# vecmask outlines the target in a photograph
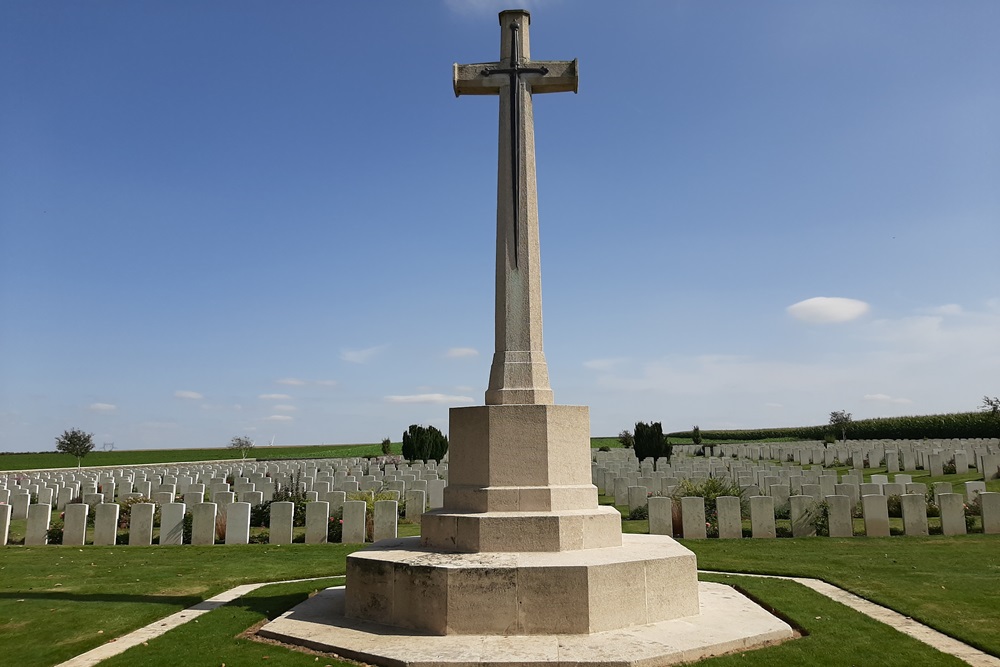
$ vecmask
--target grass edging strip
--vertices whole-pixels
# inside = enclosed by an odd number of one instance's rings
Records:
[[[223,592],[192,606],[117,638],[57,665],[56,667],[91,667],[102,661],[164,634],[169,631],[260,588],[271,585],[330,579],[343,579],[345,575],[334,575],[279,581],[271,581],[240,585]]]
[[[796,582],[830,599],[840,603],[870,618],[888,625],[896,630],[945,653],[952,655],[968,664],[978,667],[1000,667],[1000,659],[995,657],[959,640],[949,636],[911,618],[831,584],[817,579],[801,577],[716,571],[712,570],[699,570],[699,573],[745,577],[780,579]]]

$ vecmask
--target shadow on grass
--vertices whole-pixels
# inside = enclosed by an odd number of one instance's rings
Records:
[[[202,602],[202,598],[197,596],[140,595],[107,593],[87,594],[80,594],[68,592],[6,592],[0,593],[0,600],[34,600],[69,601],[87,603],[91,602],[134,603],[148,603],[174,605],[178,605],[185,608]]]

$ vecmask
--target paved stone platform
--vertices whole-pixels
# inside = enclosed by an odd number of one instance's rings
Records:
[[[357,621],[344,617],[345,587],[328,588],[262,627],[258,633],[262,637],[334,653],[349,659],[392,667],[473,666],[485,665],[494,667],[545,666],[658,667],[779,643],[796,636],[791,627],[730,587],[702,581],[699,585],[700,615],[618,630],[595,633],[522,636],[417,634],[407,630]]]

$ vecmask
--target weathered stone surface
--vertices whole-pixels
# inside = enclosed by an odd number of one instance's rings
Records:
[[[326,543],[328,539],[329,520],[330,516],[329,507],[329,503],[325,501],[315,501],[306,504],[306,522],[305,541],[309,544],[315,544]]]
[[[179,545],[183,544],[183,532],[184,518],[186,511],[186,505],[183,503],[169,503],[161,506],[161,513],[159,539],[159,544],[164,545]]]
[[[94,545],[101,545],[110,546],[116,543],[120,510],[120,506],[115,503],[100,503],[95,508],[94,537]]]
[[[192,545],[215,545],[217,525],[217,505],[214,503],[202,503],[192,507]]]
[[[87,517],[90,509],[89,505],[82,503],[71,503],[66,506],[64,517],[64,528],[62,544],[67,545],[81,546],[85,544],[87,523]]]
[[[290,501],[273,502],[270,506],[269,525],[269,543],[274,544],[291,544],[293,539],[293,528],[294,510],[295,504]]]
[[[900,496],[904,528],[905,535],[927,536],[929,532],[927,517],[927,504],[924,496],[919,494],[904,494]]]
[[[774,511],[774,499],[769,496],[750,496],[750,503],[752,538],[776,538],[776,529]]]
[[[385,541],[348,557],[347,613],[350,617],[439,634],[535,634],[595,632],[697,614],[697,581],[693,553],[666,536],[623,536],[624,546],[562,553],[533,552],[515,553],[447,554],[418,547],[417,537]],[[483,610],[484,594],[491,600],[490,610]]]
[[[148,546],[152,544],[152,535],[154,515],[156,505],[152,503],[137,503],[131,506],[129,525],[129,533],[128,544],[131,546]]]

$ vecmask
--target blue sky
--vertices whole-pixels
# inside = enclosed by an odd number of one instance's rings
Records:
[[[278,444],[373,442],[420,422],[446,428],[448,406],[482,404],[492,352],[497,99],[452,96],[451,64],[497,59],[499,3],[466,1],[381,3],[157,2],[46,3],[6,0],[0,12],[0,451],[50,450],[64,428],[80,427],[121,448],[223,446],[235,434]],[[531,2],[533,58],[580,60],[580,93],[536,96],[535,110],[546,351],[557,403],[590,405],[593,435],[612,435],[638,421],[660,420],[668,430],[826,423],[830,410],[848,409],[856,418],[969,410],[997,392],[1000,369],[1000,2],[593,2]]]

